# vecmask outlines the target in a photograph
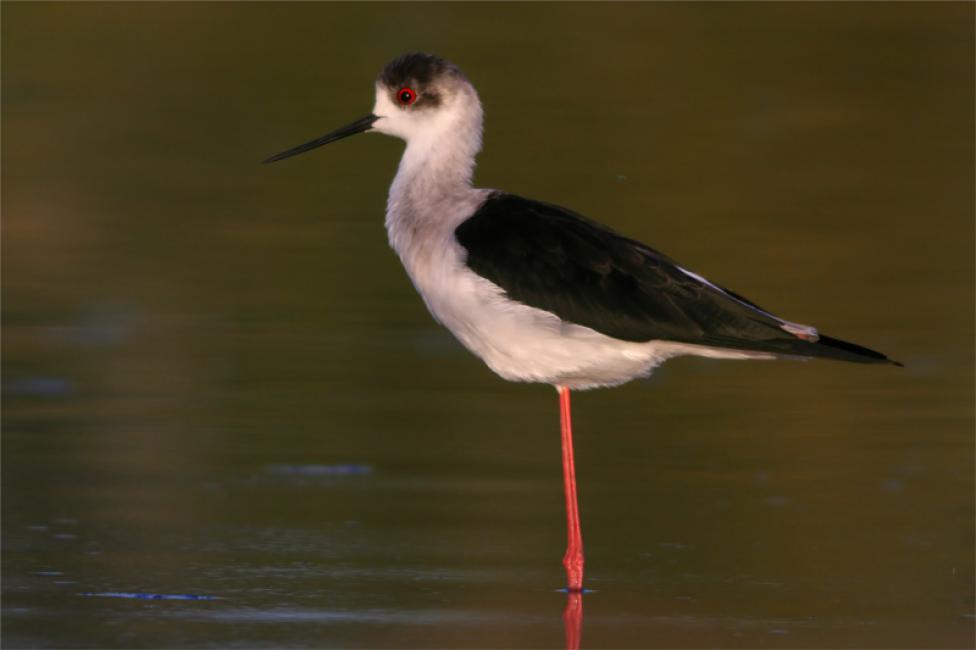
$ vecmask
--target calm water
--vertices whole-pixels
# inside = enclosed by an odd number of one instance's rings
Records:
[[[751,4],[687,5],[3,4],[3,645],[9,647],[558,647],[564,644],[561,558],[565,541],[555,393],[550,388],[502,383],[432,322],[385,242],[381,212],[402,144],[367,135],[270,168],[256,161],[367,113],[378,67],[400,51],[422,47],[457,60],[478,87],[488,111],[478,182],[571,206],[651,245],[782,315],[879,349],[906,363],[904,370],[830,363],[672,361],[651,380],[575,398],[577,452],[589,585],[582,631],[583,647],[972,647],[974,640],[973,293],[973,4]],[[209,597],[146,600],[132,594]]]

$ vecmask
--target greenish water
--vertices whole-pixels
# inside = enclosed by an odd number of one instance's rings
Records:
[[[407,49],[431,50],[458,61],[480,91],[488,118],[477,182],[569,206],[649,244],[779,314],[883,351],[906,364],[904,370],[833,363],[671,361],[649,381],[574,397],[578,472],[588,571],[583,647],[973,647],[974,5],[965,3],[791,4],[73,4],[2,4],[3,414],[3,647],[561,647],[564,528],[556,396],[550,387],[504,384],[434,324],[386,244],[381,212],[402,144],[366,135],[273,167],[257,161],[368,112],[373,78],[386,60]],[[147,600],[87,594],[197,594],[215,600]]]

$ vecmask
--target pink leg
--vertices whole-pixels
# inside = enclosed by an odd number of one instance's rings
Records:
[[[568,546],[563,562],[567,572],[567,587],[570,592],[582,592],[584,561],[576,488],[571,421],[570,390],[559,386],[562,454],[568,529]]]

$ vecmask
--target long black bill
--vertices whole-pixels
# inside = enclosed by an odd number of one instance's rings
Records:
[[[270,157],[263,161],[263,163],[269,163],[278,161],[316,148],[355,134],[369,130],[373,124],[380,118],[376,115],[370,114],[354,122],[311,141],[282,152]]]

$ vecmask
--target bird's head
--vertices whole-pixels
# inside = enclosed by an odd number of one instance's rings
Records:
[[[274,162],[318,147],[358,133],[374,131],[401,138],[409,143],[420,143],[426,146],[434,146],[447,138],[471,140],[479,149],[482,124],[482,108],[476,91],[459,68],[449,61],[429,54],[412,53],[400,56],[388,63],[376,79],[375,88],[376,96],[372,113],[326,135],[268,158],[265,162]]]

